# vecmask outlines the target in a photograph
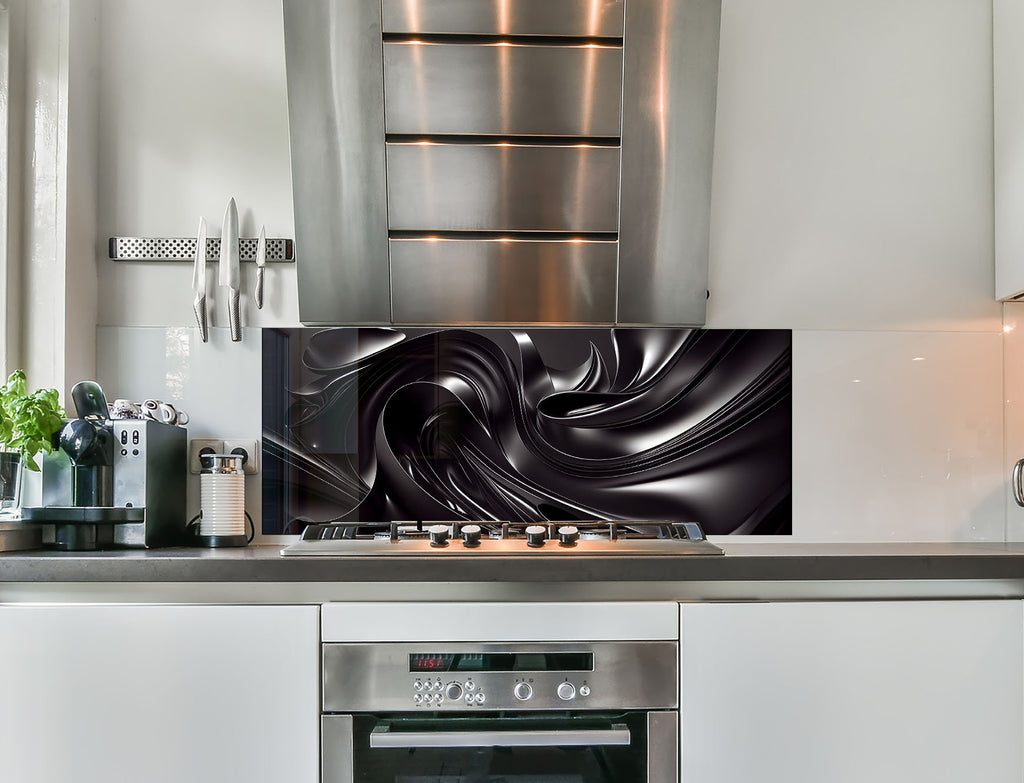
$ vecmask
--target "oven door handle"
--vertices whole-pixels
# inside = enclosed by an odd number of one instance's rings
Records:
[[[392,731],[389,724],[383,723],[373,727],[369,737],[370,748],[434,748],[457,747],[538,747],[630,745],[631,737],[629,728],[623,724],[613,724],[607,729],[574,729],[543,731],[539,730],[477,731]]]

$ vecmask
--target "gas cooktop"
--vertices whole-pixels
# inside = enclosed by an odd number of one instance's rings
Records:
[[[638,521],[578,521],[531,523],[514,523],[498,521],[461,522],[321,523],[308,525],[299,541],[282,549],[282,556],[480,556],[534,555],[538,556],[691,555],[723,555],[722,549],[707,541],[699,524],[694,522]]]

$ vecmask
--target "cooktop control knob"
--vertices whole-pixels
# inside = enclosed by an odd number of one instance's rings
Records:
[[[461,533],[465,547],[470,548],[478,547],[480,545],[481,529],[479,525],[472,524],[461,527]]]
[[[428,527],[428,532],[430,540],[431,547],[444,547],[448,545],[449,527],[441,524]]]
[[[575,698],[576,690],[573,684],[569,682],[562,682],[557,687],[556,691],[558,698],[564,701],[570,701]]]
[[[449,682],[445,689],[445,697],[451,701],[457,701],[462,697],[463,691],[462,685],[457,682]]]
[[[579,531],[575,526],[567,525],[558,528],[559,541],[560,545],[568,547],[575,546],[577,541],[579,538]]]
[[[543,546],[546,538],[546,528],[541,525],[532,525],[525,528],[525,532],[527,540],[527,545],[534,548]]]
[[[515,685],[513,692],[516,699],[520,701],[527,701],[533,696],[533,688],[527,682],[520,682]]]

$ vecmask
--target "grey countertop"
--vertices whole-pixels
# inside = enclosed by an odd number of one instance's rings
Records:
[[[554,589],[559,595],[696,599],[741,597],[746,600],[784,596],[809,599],[817,597],[973,597],[977,596],[1024,597],[1024,543],[830,544],[826,543],[722,542],[725,556],[567,557],[554,558],[527,554],[496,558],[478,555],[455,557],[280,557],[280,544],[231,549],[180,548],[91,552],[27,551],[0,554],[0,601],[13,585],[108,584],[137,594],[139,584],[262,585],[265,597],[270,589],[306,600],[335,600],[342,597],[391,596],[462,595],[473,585],[482,597],[502,596],[504,590],[541,596]]]

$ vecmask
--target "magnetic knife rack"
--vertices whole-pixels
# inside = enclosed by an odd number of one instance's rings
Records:
[[[194,262],[196,253],[197,241],[196,237],[172,238],[110,237],[108,250],[110,259],[117,261]],[[266,238],[266,263],[294,263],[294,243],[292,239],[280,238]],[[258,238],[239,238],[240,262],[255,262]],[[220,237],[209,237],[206,242],[206,262],[219,262],[221,241]]]

